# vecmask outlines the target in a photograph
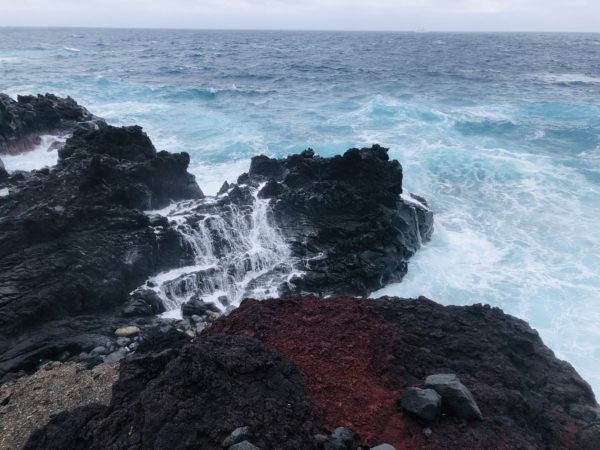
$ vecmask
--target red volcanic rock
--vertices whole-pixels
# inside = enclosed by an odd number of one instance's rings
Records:
[[[348,427],[360,436],[362,442],[374,445],[383,442],[390,442],[398,448],[420,448],[424,440],[419,426],[411,420],[406,420],[405,413],[397,411],[396,404],[405,381],[394,376],[390,358],[396,342],[393,328],[384,322],[368,303],[346,298],[338,298],[325,301],[318,299],[287,298],[283,301],[269,301],[264,303],[247,300],[225,320],[220,320],[210,329],[210,333],[234,333],[256,338],[262,341],[269,347],[293,360],[306,380],[309,393],[316,405],[316,413],[325,429],[331,431],[338,426]]]
[[[360,443],[371,445],[387,441],[398,449],[512,449],[516,448],[591,449],[600,437],[598,406],[590,388],[568,363],[557,360],[535,332],[524,322],[504,314],[499,309],[476,305],[468,307],[444,307],[426,299],[410,300],[387,298],[376,300],[362,300],[345,297],[322,299],[317,298],[287,297],[280,300],[255,301],[247,300],[229,316],[219,319],[205,334],[230,333],[253,337],[295,362],[306,381],[309,395],[314,402],[320,426],[330,431],[337,426],[347,426],[358,434]],[[426,376],[435,373],[456,373],[473,394],[484,416],[482,422],[468,422],[446,415],[431,425],[434,434],[426,439],[421,432],[421,426],[414,417],[397,410],[396,403],[405,386],[422,386]]]

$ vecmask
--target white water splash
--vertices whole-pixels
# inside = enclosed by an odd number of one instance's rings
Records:
[[[176,223],[181,237],[193,252],[195,264],[158,274],[147,281],[147,286],[157,292],[167,310],[165,317],[178,317],[181,306],[196,295],[225,311],[229,308],[238,306],[243,298],[251,297],[260,299],[277,296],[277,286],[295,275],[290,251],[279,230],[270,223],[269,217],[270,211],[269,200],[257,198],[258,188],[254,192],[254,201],[251,208],[241,208],[235,205],[229,205],[223,214],[200,214],[194,210],[199,206],[214,203],[215,199],[181,202],[159,211],[147,212],[164,216],[172,223]]]
[[[57,163],[58,155],[57,148],[61,147],[66,142],[67,136],[44,135],[40,135],[40,144],[30,151],[21,153],[17,155],[3,155],[2,159],[8,172],[19,170],[29,171],[53,166]]]

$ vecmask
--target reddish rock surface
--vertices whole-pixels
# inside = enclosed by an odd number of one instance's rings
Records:
[[[280,300],[255,301],[247,300],[232,314],[217,321],[205,334],[231,333],[254,337],[296,363],[306,381],[309,395],[315,403],[320,426],[330,430],[337,426],[348,426],[358,433],[362,444],[387,442],[399,449],[435,448],[440,449],[513,449],[517,448],[592,449],[600,436],[598,408],[591,390],[570,365],[558,360],[526,323],[505,314],[498,309],[476,305],[469,307],[444,307],[426,299],[410,300],[396,299],[364,300],[342,297],[328,299],[289,297]],[[404,386],[421,386],[426,375],[447,372],[455,372],[473,393],[484,415],[484,421],[467,423],[447,415],[431,426],[434,434],[427,440],[421,433],[421,425],[412,416],[396,410],[396,402]]]

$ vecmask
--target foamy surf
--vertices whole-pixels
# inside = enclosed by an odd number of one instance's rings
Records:
[[[66,137],[62,136],[48,135],[42,135],[40,144],[30,151],[15,155],[5,155],[1,157],[4,163],[7,171],[11,172],[19,170],[27,171],[39,169],[55,165],[58,159],[58,153],[56,148],[60,146],[66,142]]]

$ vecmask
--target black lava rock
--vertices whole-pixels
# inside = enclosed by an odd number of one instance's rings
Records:
[[[213,450],[221,449],[223,440],[236,428],[247,425],[254,433],[253,446],[263,449],[280,448],[286,450],[312,448],[312,404],[305,392],[304,382],[296,367],[288,360],[267,349],[258,341],[247,338],[221,335],[195,341],[178,350],[169,350],[128,359],[122,365],[120,378],[114,386],[111,404],[103,410],[95,407],[80,409],[57,417],[30,437],[25,449],[55,449],[90,450],[112,448],[194,449]]]
[[[442,398],[434,389],[422,389],[414,387],[410,387],[403,390],[401,398],[401,407],[405,410],[414,414],[423,419],[431,421],[435,420],[441,414]]]
[[[398,161],[390,161],[386,149],[375,144],[372,148],[350,149],[342,156],[323,158],[316,156],[311,149],[284,159],[273,159],[263,156],[253,158],[249,172],[237,181],[257,185],[267,182],[258,196],[271,199],[274,221],[290,244],[293,255],[302,261],[303,278],[294,279],[295,291],[325,294],[365,295],[394,281],[400,281],[407,271],[407,261],[431,236],[433,229],[433,214],[424,199],[407,195],[402,197],[402,167]]]
[[[18,96],[17,101],[4,94],[0,94],[0,154],[14,154],[33,149],[40,141],[40,134],[48,133],[53,134],[69,134],[78,129],[89,130],[106,124],[103,120],[93,115],[69,97],[61,98],[51,94],[32,96]]]
[[[103,343],[90,342],[90,335],[106,333],[109,337],[123,306],[130,298],[127,294],[140,286],[148,277],[160,271],[191,263],[193,259],[188,247],[183,245],[175,230],[167,226],[151,229],[149,217],[142,210],[163,207],[173,200],[202,197],[202,193],[187,169],[190,156],[156,151],[141,128],[102,126],[96,130],[76,130],[59,154],[58,164],[54,168],[29,172],[9,178],[10,196],[0,197],[0,376],[11,370],[35,368],[39,360],[52,357],[66,350],[87,351]],[[128,315],[154,314],[162,309],[157,299],[145,296],[135,298],[124,308]],[[69,324],[57,339],[53,322]]]

